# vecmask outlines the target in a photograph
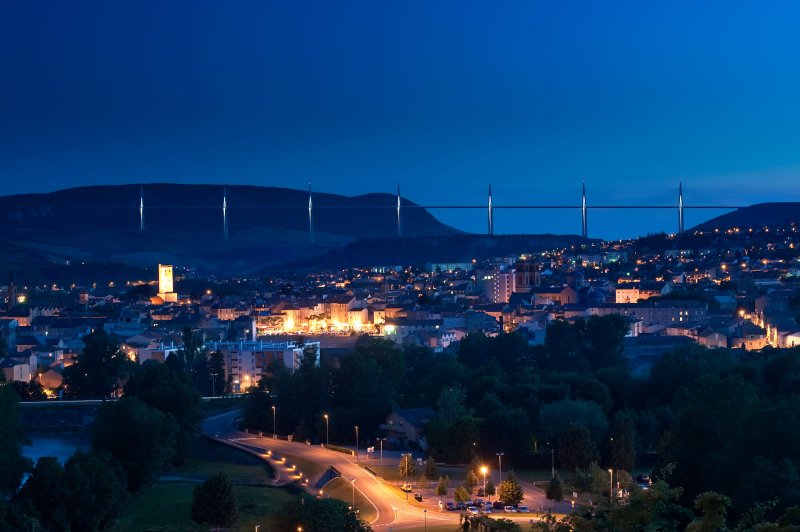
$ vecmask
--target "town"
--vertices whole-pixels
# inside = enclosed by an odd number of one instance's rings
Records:
[[[544,345],[548,325],[557,319],[572,322],[592,316],[624,315],[627,325],[625,353],[632,367],[646,366],[666,351],[685,345],[751,350],[800,346],[800,283],[800,240],[795,226],[736,228],[592,244],[578,249],[561,249],[469,262],[431,262],[415,265],[381,265],[256,279],[195,277],[190,270],[159,264],[157,278],[132,280],[121,286],[105,285],[101,279],[89,286],[20,286],[12,279],[2,289],[4,304],[0,326],[7,353],[0,363],[8,381],[38,382],[50,398],[62,392],[62,372],[82,349],[84,335],[101,328],[118,339],[121,349],[133,362],[163,361],[182,347],[181,332],[187,328],[202,336],[205,346],[224,355],[228,392],[239,393],[258,383],[272,363],[278,362],[289,368],[298,368],[304,345],[314,345],[333,356],[352,348],[361,335],[384,338],[401,345],[423,346],[437,353],[454,349],[465,336],[478,332],[490,336],[518,331],[530,345]]]

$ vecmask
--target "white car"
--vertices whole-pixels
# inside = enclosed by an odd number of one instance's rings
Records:
[[[509,513],[515,513],[518,511],[512,506],[507,505],[507,506],[504,507],[504,512]]]
[[[475,506],[469,506],[468,505],[467,510],[470,514],[476,515],[480,512],[478,510]]]

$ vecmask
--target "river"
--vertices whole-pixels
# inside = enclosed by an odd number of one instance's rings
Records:
[[[61,437],[33,435],[28,437],[30,444],[23,447],[23,454],[35,462],[41,457],[46,456],[55,456],[62,464],[66,462],[73,453],[78,450],[88,451],[91,447],[89,438],[86,436],[59,436]]]

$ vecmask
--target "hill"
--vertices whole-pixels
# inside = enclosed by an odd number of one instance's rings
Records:
[[[224,239],[222,211],[223,185],[144,184],[144,230],[140,230],[140,185],[78,187],[45,194],[26,194],[0,197],[0,231],[2,248],[14,247],[17,256],[23,256],[19,248],[34,251],[56,265],[72,261],[98,261],[151,267],[159,262],[188,265],[202,270],[238,273],[326,252],[360,238],[396,237],[396,196],[389,194],[369,194],[351,197],[321,193],[313,194],[315,243],[309,243],[307,191],[283,188],[233,185],[226,187],[229,239]],[[457,230],[440,222],[424,209],[403,198],[403,232],[413,238],[460,234]],[[0,265],[12,269],[28,268],[24,262]]]
[[[794,222],[800,222],[800,202],[771,202],[752,205],[715,217],[694,227],[689,231],[712,231],[716,229],[724,229],[736,227],[744,228],[782,225]]]
[[[572,246],[591,243],[592,241],[576,235],[554,235],[550,234],[528,235],[496,235],[492,236],[468,234],[461,234],[421,238],[410,237],[387,239],[360,239],[319,256],[306,258],[287,264],[286,269],[313,269],[323,266],[333,268],[360,266],[423,265],[428,262],[469,262],[474,259],[478,261],[490,258],[568,248]]]

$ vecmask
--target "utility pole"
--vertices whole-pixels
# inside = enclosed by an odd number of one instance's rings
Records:
[[[678,226],[678,232],[680,233],[684,232],[684,210],[682,190],[682,182],[679,182],[679,190],[678,213],[678,217],[679,221]]]
[[[501,453],[496,453],[499,463],[499,476],[498,487],[499,489],[499,485],[502,481],[502,457],[504,454],[504,452],[499,452]]]

